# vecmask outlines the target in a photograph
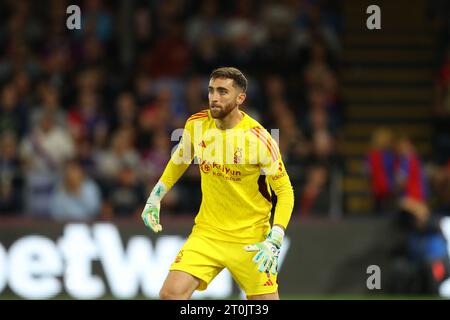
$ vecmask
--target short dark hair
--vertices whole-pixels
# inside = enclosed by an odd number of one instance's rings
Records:
[[[236,68],[232,67],[221,67],[212,71],[210,78],[212,79],[221,78],[233,79],[235,85],[240,88],[245,92],[246,92],[248,82],[246,78],[242,72]]]

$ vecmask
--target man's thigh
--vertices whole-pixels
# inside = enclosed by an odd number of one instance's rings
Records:
[[[247,297],[255,296],[255,297],[259,296],[259,299],[264,299],[264,295],[269,295],[272,299],[278,296],[277,274],[274,275],[269,272],[260,272],[258,269],[258,265],[253,262],[253,258],[256,252],[249,252],[244,250],[245,244],[237,243],[229,243],[226,257],[225,264],[231,273],[234,279],[239,286],[245,293]]]
[[[200,291],[205,290],[210,283],[224,267],[222,262],[223,256],[222,248],[217,240],[191,235],[181,249],[171,266],[170,271],[174,271],[185,272],[198,279],[200,283],[196,289]]]

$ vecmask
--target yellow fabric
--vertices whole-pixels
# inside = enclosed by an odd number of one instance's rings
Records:
[[[242,249],[242,244],[209,238],[198,235],[191,235],[179,252],[171,266],[170,270],[184,271],[200,279],[200,284],[197,290],[201,291],[206,289],[209,284],[223,268],[227,268],[238,285],[245,292],[247,296],[273,293],[278,289],[277,276],[269,273],[258,272],[258,266],[251,261],[255,252],[247,252]]]
[[[274,224],[278,224],[286,228],[290,219],[294,202],[293,189],[281,158],[278,146],[267,131],[256,121],[242,111],[243,118],[233,129],[221,130],[216,127],[215,121],[211,116],[209,110],[205,110],[190,117],[186,123],[182,139],[172,157],[161,178],[169,189],[173,186],[187,168],[192,160],[199,165],[201,177],[202,202],[198,213],[195,219],[193,234],[199,234],[211,238],[248,244],[264,240],[270,230],[269,221],[272,207],[271,196],[273,190],[277,196],[277,203],[274,216]]]

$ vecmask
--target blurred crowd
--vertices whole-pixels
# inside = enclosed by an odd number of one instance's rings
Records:
[[[418,153],[414,144],[410,138],[400,133],[381,127],[373,132],[371,145],[365,160],[367,172],[370,178],[371,189],[375,202],[376,211],[380,213],[391,212],[396,209],[401,199],[409,198],[426,205],[435,211],[450,215],[450,76],[450,2],[441,0],[427,1],[427,10],[432,32],[435,37],[435,63],[434,68],[435,102],[432,107],[433,141],[433,148],[431,154],[426,159],[422,159]]]
[[[391,256],[388,278],[388,292],[396,294],[438,294],[440,286],[444,281],[450,277],[450,261],[448,251],[447,241],[442,229],[441,222],[442,216],[450,216],[449,205],[450,188],[448,183],[443,180],[448,179],[449,167],[441,167],[431,160],[424,162],[410,138],[385,128],[380,128],[373,133],[371,146],[365,160],[367,172],[370,178],[372,195],[375,201],[375,213],[389,217],[393,227],[392,246],[388,251]]]
[[[435,87],[435,104],[433,110],[433,119],[434,139],[433,144],[434,148],[433,152],[435,159],[433,159],[436,164],[432,176],[432,183],[437,196],[439,205],[443,207],[442,210],[450,211],[450,112],[450,4],[448,1],[434,0],[429,3],[429,12],[433,27],[433,30],[437,37],[436,46]]]
[[[324,0],[227,0],[188,1],[184,0],[112,1],[92,0],[80,2],[82,30],[68,30],[66,26],[66,7],[77,2],[60,0],[34,1],[7,1],[0,2],[0,215],[29,215],[36,218],[69,219],[106,219],[116,217],[136,217],[141,211],[149,192],[161,174],[177,141],[171,139],[172,130],[183,127],[188,116],[207,107],[207,84],[211,70],[222,65],[239,67],[249,79],[248,97],[243,110],[258,120],[268,129],[280,129],[280,149],[296,190],[295,215],[307,215],[313,212],[328,213],[331,181],[340,164],[335,144],[342,122],[342,106],[337,75],[341,50],[339,38],[342,29],[340,1]],[[200,203],[199,169],[192,166],[163,202],[165,212],[195,214]]]
[[[435,82],[436,93],[432,116],[433,131],[433,148],[431,156],[425,159],[420,156],[411,138],[385,128],[380,128],[373,132],[371,145],[366,157],[365,162],[375,206],[375,210],[378,214],[392,217],[395,234],[391,255],[390,271],[388,275],[388,292],[396,294],[438,294],[442,283],[450,277],[450,262],[448,248],[448,242],[442,230],[441,217],[450,216],[450,45],[450,5],[448,1],[432,0],[427,3],[433,33],[436,37]]]

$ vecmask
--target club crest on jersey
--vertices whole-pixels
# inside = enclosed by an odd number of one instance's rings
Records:
[[[234,164],[236,164],[241,163],[242,159],[242,148],[237,148],[234,154]]]

